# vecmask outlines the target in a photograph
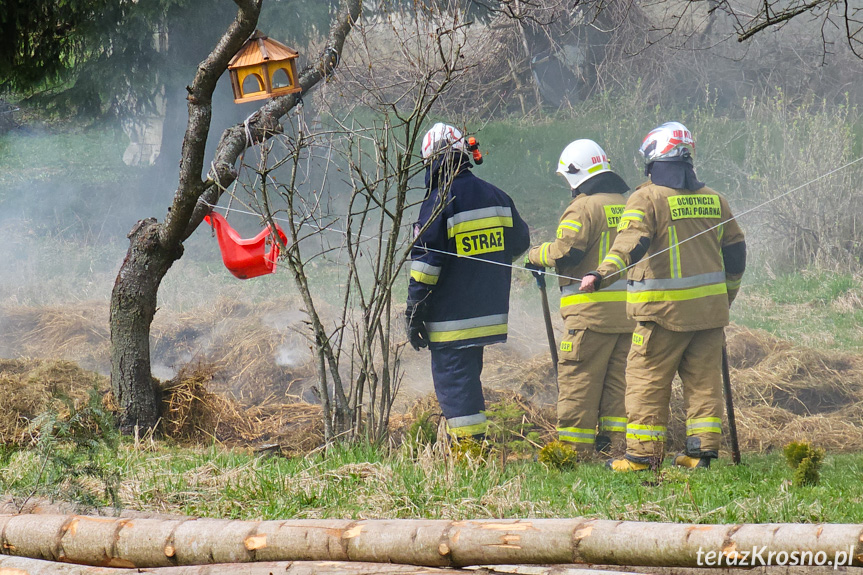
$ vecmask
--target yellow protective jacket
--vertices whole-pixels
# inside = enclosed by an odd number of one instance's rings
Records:
[[[745,267],[746,250],[743,233],[736,221],[725,198],[707,187],[692,191],[659,186],[649,181],[637,188],[629,198],[619,224],[617,239],[597,270],[602,277],[600,293],[620,280],[620,270],[639,262],[627,271],[627,314],[636,321],[652,321],[671,331],[693,331],[727,326],[729,322],[729,307],[737,293]]]
[[[571,202],[560,219],[555,240],[532,248],[528,256],[532,263],[546,267],[554,267],[559,275],[568,276],[558,278],[561,291],[561,314],[568,329],[587,329],[604,333],[625,333],[633,331],[634,323],[626,317],[626,282],[622,279],[602,291],[589,294],[579,291],[580,278],[601,263],[615,240],[618,224],[626,202],[622,194],[616,193],[595,193],[590,195],[580,194]]]

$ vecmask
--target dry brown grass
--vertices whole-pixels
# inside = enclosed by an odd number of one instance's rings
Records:
[[[33,439],[31,432],[31,422],[42,413],[51,410],[62,413],[66,408],[57,397],[61,396],[69,397],[77,408],[88,401],[88,390],[95,387],[106,392],[108,384],[107,379],[94,373],[83,370],[72,362],[35,359],[20,359],[18,360],[0,360],[0,439],[0,443],[20,445],[29,444]]]
[[[291,404],[277,403],[248,407],[227,396],[211,391],[208,386],[217,369],[213,365],[200,363],[185,367],[175,378],[161,384],[161,416],[159,431],[162,435],[184,444],[208,444],[216,441],[231,446],[257,446],[264,442],[275,443],[281,453],[292,454],[306,453],[323,443],[323,432],[320,406],[297,402]],[[114,408],[107,378],[82,369],[72,362],[31,359],[0,360],[0,443],[24,445],[32,441],[31,422],[39,415],[48,411],[62,412],[67,408],[57,397],[69,397],[77,408],[88,400],[88,390],[95,387],[105,393],[105,405]]]
[[[832,452],[849,452],[863,450],[863,358],[850,354],[821,351],[793,345],[764,332],[731,326],[727,331],[730,370],[740,446],[743,451],[766,452],[783,446],[791,441],[807,440]],[[685,433],[682,409],[682,395],[679,385],[675,385],[672,403],[672,423],[669,431],[676,442],[680,443]]]
[[[289,454],[305,453],[323,443],[323,429],[320,406],[299,402],[289,404],[277,403],[247,407],[233,399],[210,390],[209,385],[217,371],[217,365],[200,363],[183,368],[176,377],[162,385],[162,415],[161,430],[167,436],[185,443],[200,443],[214,440],[231,446],[258,445],[265,442],[276,444],[281,452]]]
[[[0,352],[6,357],[25,357],[55,360],[62,359],[73,361],[85,368],[108,372],[109,362],[108,305],[100,302],[84,302],[73,306],[28,307],[8,306],[0,307]]]
[[[274,444],[284,453],[305,453],[323,444],[320,409],[309,391],[316,378],[308,345],[300,332],[303,315],[292,299],[253,305],[221,297],[191,313],[158,312],[152,331],[154,361],[180,372],[163,381],[163,434],[188,443],[217,441],[230,445]],[[832,452],[863,450],[863,358],[854,355],[815,350],[778,339],[766,333],[732,326],[726,330],[741,449],[756,452],[767,452],[794,440],[807,440]],[[105,304],[84,303],[70,307],[0,307],[0,353],[14,357],[43,358],[0,361],[0,440],[17,443],[29,441],[29,422],[45,409],[58,407],[49,398],[58,391],[82,402],[92,384],[107,390],[107,379],[65,360],[107,371],[108,330]],[[491,346],[486,351],[483,377],[489,403],[505,399],[520,406],[546,439],[554,436],[556,388],[547,352],[524,359],[509,346]],[[393,414],[391,428],[395,442],[422,413],[440,414],[434,395],[413,388],[419,380],[405,380],[403,394],[419,396],[402,414]],[[670,434],[675,445],[682,443],[684,431],[681,390],[675,383]],[[417,363],[414,378],[428,379],[427,363]]]

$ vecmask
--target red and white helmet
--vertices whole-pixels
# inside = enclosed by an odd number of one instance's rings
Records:
[[[645,138],[639,150],[646,164],[656,161],[690,160],[695,151],[695,141],[690,131],[682,124],[678,122],[667,122],[649,132]]]
[[[458,150],[464,152],[466,148],[462,133],[456,128],[450,125],[438,121],[425,135],[422,141],[421,154],[424,162],[427,163],[435,156],[446,150]]]
[[[601,173],[611,171],[608,159],[603,149],[594,141],[587,139],[579,139],[567,145],[561,154],[556,172],[560,174],[566,179],[570,186],[574,190],[585,181]]]

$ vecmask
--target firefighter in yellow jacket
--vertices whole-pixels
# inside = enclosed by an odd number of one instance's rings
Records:
[[[560,345],[558,371],[557,431],[560,440],[571,443],[580,452],[596,451],[604,453],[622,449],[626,423],[624,399],[626,358],[630,345],[634,322],[626,318],[626,281],[621,279],[598,294],[586,294],[578,290],[580,278],[599,264],[607,254],[616,236],[628,186],[610,167],[606,154],[598,144],[589,139],[580,139],[569,144],[561,154],[557,171],[567,180],[574,198],[561,217],[554,240],[532,248],[524,261],[527,268],[538,270],[553,266],[560,276],[561,304],[565,333]]]
[[[686,467],[707,467],[720,449],[722,407],[721,352],[724,340],[724,328],[729,322],[729,307],[736,296],[745,267],[746,251],[744,236],[723,196],[698,181],[692,166],[693,136],[681,123],[668,122],[648,133],[639,151],[645,160],[645,174],[651,178],[631,193],[621,218],[616,241],[597,269],[584,277],[580,289],[586,292],[616,284],[622,272],[627,274],[627,312],[636,322],[626,372],[627,450],[624,458],[610,460],[607,465],[615,471],[639,471],[661,463],[666,439],[672,378],[677,371],[683,384],[687,436],[684,453],[677,454],[673,463]]]

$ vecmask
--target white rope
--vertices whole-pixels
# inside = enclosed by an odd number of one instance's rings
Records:
[[[348,235],[347,231],[328,227],[323,227],[318,224],[313,224],[309,222],[298,221],[274,216],[272,220],[288,223],[292,223],[295,225],[309,227],[316,231],[323,232],[327,231],[337,233],[346,236]],[[256,212],[220,206],[212,204],[201,199],[200,203],[214,209],[224,210],[227,216],[227,212],[232,212],[255,216],[260,218],[263,216]],[[361,238],[365,241],[376,240],[376,236],[357,234],[357,237]]]
[[[731,221],[736,220],[771,203],[809,186],[818,181],[847,168],[863,160],[862,156],[809,181],[761,203],[677,243],[653,254],[610,275],[608,277],[619,274],[630,269],[639,263],[650,259],[666,252],[684,243],[711,231]],[[477,261],[529,272],[533,273],[535,270],[518,265],[495,261],[474,256],[465,256],[442,250],[437,249],[422,245],[416,245],[420,249],[450,256],[467,258]],[[331,228],[327,228],[305,222],[298,222],[283,218],[274,218],[274,220],[289,222],[299,225],[309,226],[318,231],[327,231],[341,234],[347,237],[347,231]],[[220,207],[200,200],[213,209],[217,208],[230,211],[261,217],[256,212]],[[583,279],[564,275],[544,270],[543,275],[579,282]],[[376,238],[372,236],[357,235],[368,240]]]
[[[609,277],[619,274],[632,268],[642,261],[646,261],[650,259],[666,252],[684,243],[720,227],[729,222],[737,219],[791,194],[833,174],[849,167],[863,160],[863,156],[858,158],[811,180],[787,191],[773,198],[767,200],[762,203],[755,206],[700,232],[675,244],[661,250],[653,254],[647,258],[634,263],[609,275]]]

